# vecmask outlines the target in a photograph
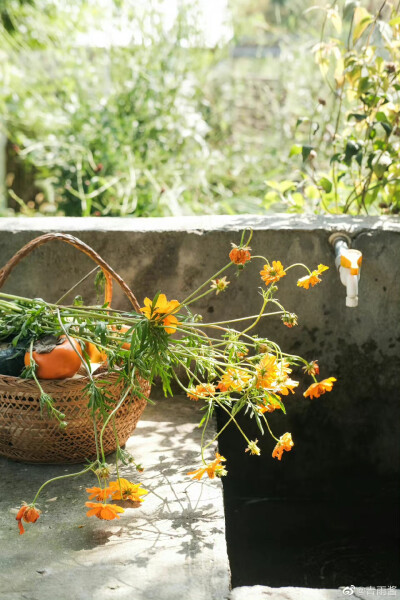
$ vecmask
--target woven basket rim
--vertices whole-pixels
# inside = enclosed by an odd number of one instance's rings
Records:
[[[54,379],[50,380],[40,379],[40,384],[46,392],[55,394],[60,393],[64,394],[68,391],[72,392],[82,390],[91,380],[89,376],[85,375],[78,378]],[[28,379],[0,374],[0,390],[5,390],[9,393],[16,393],[19,395],[24,392],[31,391],[36,394],[39,390],[37,385],[34,379]],[[109,371],[100,367],[91,377],[96,381],[103,379],[108,383],[114,382],[120,378],[119,370]],[[138,374],[137,381],[141,388],[147,380]]]

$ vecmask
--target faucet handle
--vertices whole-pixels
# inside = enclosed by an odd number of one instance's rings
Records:
[[[362,262],[362,254],[359,250],[351,249],[344,249],[340,257],[340,266],[350,269],[350,275],[359,275],[359,270],[361,266]]]

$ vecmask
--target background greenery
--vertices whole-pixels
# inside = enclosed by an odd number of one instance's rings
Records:
[[[57,0],[0,0],[0,123],[7,157],[0,214],[147,216],[282,211],[373,213],[398,212],[400,192],[398,66],[399,26],[398,7],[383,1],[358,3],[353,0],[332,3],[297,0],[231,0],[227,14],[231,38],[213,47],[207,46],[197,12],[199,2],[181,3],[176,19],[167,26],[163,14],[162,2],[125,0],[61,2]]]

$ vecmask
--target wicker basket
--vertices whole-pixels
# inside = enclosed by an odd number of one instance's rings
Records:
[[[10,376],[0,375],[0,455],[16,460],[34,463],[76,463],[96,458],[96,449],[93,422],[88,406],[88,400],[83,391],[89,380],[87,376],[62,380],[41,380],[42,388],[53,398],[55,407],[65,414],[68,425],[66,429],[60,429],[57,420],[48,418],[46,414],[41,415],[39,401],[40,394],[35,381]],[[112,280],[116,280],[137,312],[139,305],[133,293],[118,274],[91,248],[78,239],[66,234],[52,233],[35,238],[20,250],[0,271],[0,289],[15,265],[35,248],[50,241],[57,240],[69,243],[89,256],[101,267],[106,279],[105,302],[111,303],[112,293]],[[140,377],[138,381],[143,396],[128,395],[115,416],[115,424],[119,445],[124,445],[128,438],[132,434],[145,407],[150,393],[150,383]],[[102,380],[102,386],[107,387],[109,395],[119,401],[124,385],[123,381],[119,381],[117,373],[99,372],[92,377]],[[103,444],[106,455],[116,450],[116,442],[111,421],[103,434]],[[103,423],[99,420],[97,425],[99,433]]]

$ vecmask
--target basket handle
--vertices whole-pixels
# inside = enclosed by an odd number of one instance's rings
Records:
[[[0,289],[13,269],[19,262],[36,248],[48,242],[56,240],[65,242],[73,246],[87,255],[100,266],[106,279],[105,292],[105,302],[110,305],[112,297],[112,280],[114,279],[119,285],[131,303],[136,312],[140,312],[140,308],[136,297],[121,277],[88,245],[72,235],[61,233],[49,233],[40,236],[30,241],[17,252],[6,264],[0,271]]]

